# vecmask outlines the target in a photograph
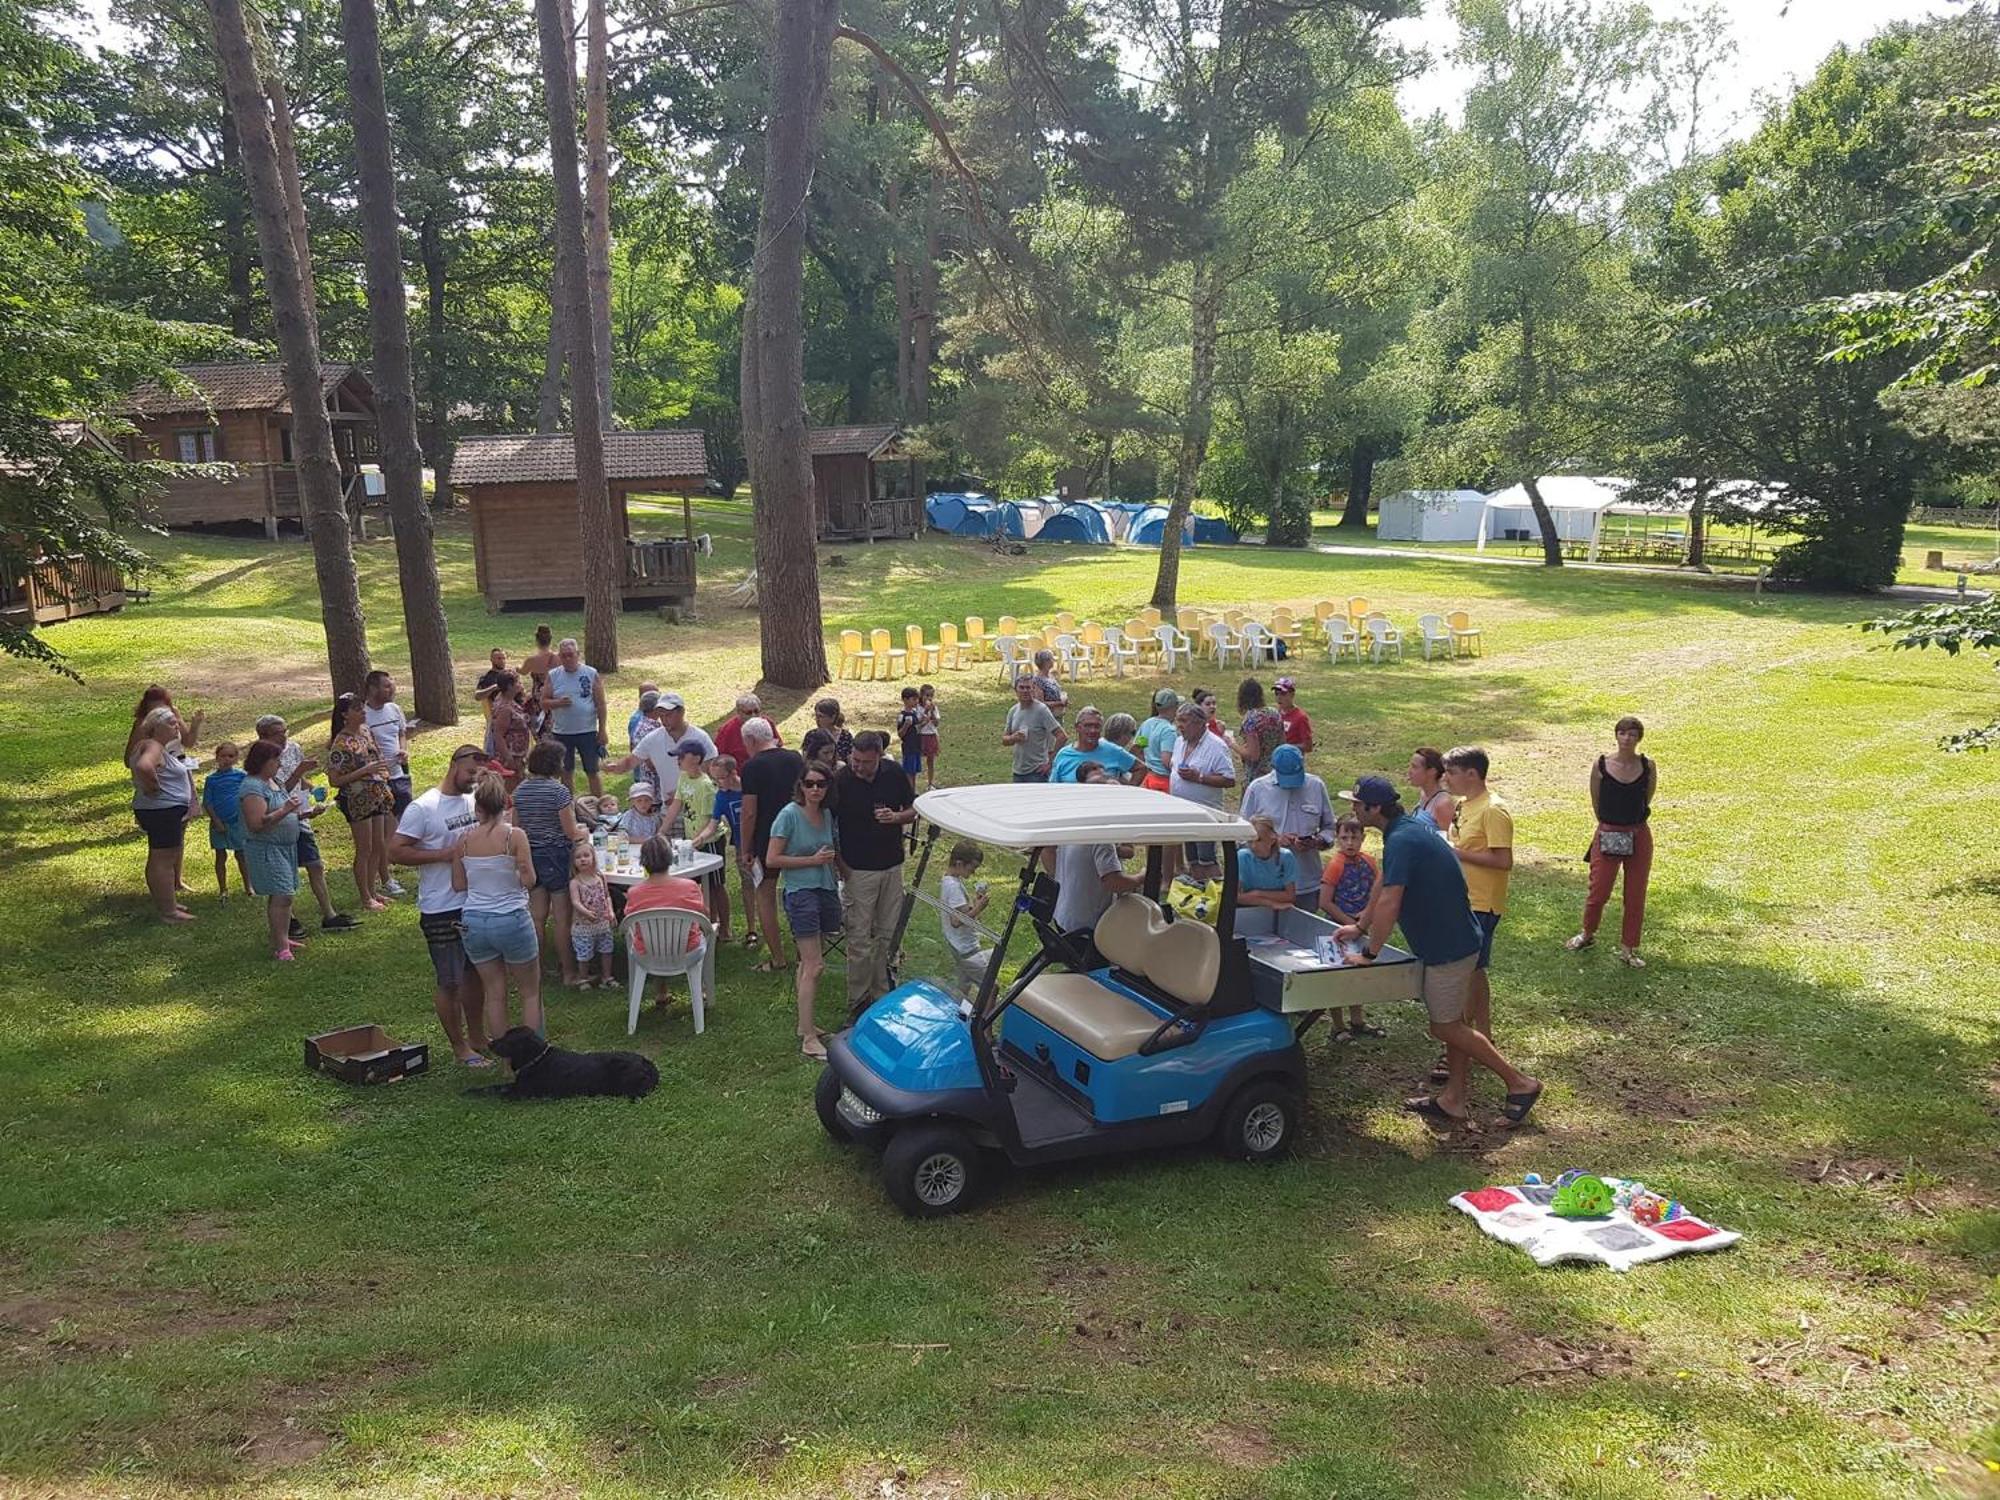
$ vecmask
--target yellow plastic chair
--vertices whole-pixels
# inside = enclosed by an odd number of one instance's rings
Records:
[[[1281,608],[1274,611],[1267,627],[1273,635],[1286,643],[1288,650],[1298,646],[1303,642],[1304,632],[1301,624],[1294,619],[1290,610]]]
[[[995,628],[995,636],[1013,636],[1018,641],[1022,633],[1019,629],[1016,618],[1011,615],[1004,615],[999,618]]]
[[[983,617],[967,617],[964,628],[965,644],[974,663],[984,660],[992,653],[992,640],[986,633]]]
[[[905,647],[909,670],[913,673],[924,675],[933,675],[939,666],[939,647],[925,641],[921,626],[907,623],[904,630]]]
[[[1054,618],[1052,629],[1057,634],[1076,634],[1077,627],[1074,614],[1068,611],[1059,611]]]
[[[871,631],[871,644],[877,670],[876,675],[888,678],[906,675],[907,650],[893,647],[891,633],[887,628],[877,627]]]
[[[1110,659],[1110,649],[1105,632],[1105,627],[1094,621],[1085,621],[1079,633],[1079,642],[1088,653],[1093,667],[1108,663]]]
[[[1445,619],[1450,631],[1454,653],[1458,655],[1483,655],[1482,632],[1472,625],[1470,613],[1462,607],[1449,612]]]
[[[1143,614],[1130,618],[1122,628],[1127,642],[1136,648],[1141,662],[1148,656],[1158,657],[1161,643],[1153,633],[1157,626],[1148,623]]]
[[[948,663],[955,669],[962,668],[966,663],[967,644],[961,641],[958,626],[947,621],[940,623],[938,628],[937,661],[941,668]]]
[[[1341,606],[1334,601],[1328,600],[1319,600],[1313,607],[1314,630],[1323,639],[1330,639],[1328,621],[1335,615],[1341,612]]]
[[[1362,630],[1364,621],[1371,612],[1369,601],[1363,597],[1356,596],[1348,598],[1346,605],[1348,621],[1358,632]]]
[[[862,632],[854,629],[840,631],[839,642],[840,658],[838,670],[838,677],[860,679],[864,676],[863,665],[867,667],[866,676],[873,677],[875,654],[865,648]]]
[[[1152,630],[1163,622],[1161,610],[1157,607],[1149,606],[1140,611],[1137,618],[1143,622],[1148,630]]]

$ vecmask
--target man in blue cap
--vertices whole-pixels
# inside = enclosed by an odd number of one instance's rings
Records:
[[[1246,820],[1260,815],[1270,818],[1277,831],[1281,847],[1293,851],[1298,869],[1297,905],[1310,911],[1316,907],[1320,883],[1322,852],[1334,844],[1336,822],[1323,779],[1306,771],[1303,752],[1296,746],[1288,744],[1278,747],[1272,757],[1272,771],[1251,781],[1245,792],[1240,813]]]
[[[1400,923],[1406,947],[1422,964],[1422,995],[1430,1020],[1429,1033],[1447,1048],[1448,1080],[1438,1094],[1407,1100],[1405,1106],[1432,1124],[1457,1125],[1467,1119],[1469,1064],[1475,1061],[1499,1075],[1507,1091],[1501,1121],[1508,1129],[1522,1124],[1541,1095],[1543,1082],[1514,1068],[1466,1018],[1474,969],[1482,946],[1482,932],[1472,913],[1465,878],[1454,851],[1425,826],[1405,816],[1395,786],[1383,776],[1366,776],[1346,795],[1360,823],[1383,832],[1382,881],[1366,932],[1355,923],[1339,928],[1340,938],[1362,940],[1361,963],[1374,961],[1393,927]]]

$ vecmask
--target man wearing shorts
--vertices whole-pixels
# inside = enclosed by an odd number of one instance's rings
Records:
[[[1432,1036],[1446,1047],[1449,1077],[1437,1095],[1408,1099],[1405,1106],[1432,1124],[1458,1125],[1468,1117],[1469,1063],[1476,1062],[1499,1075],[1508,1091],[1500,1123],[1509,1129],[1523,1122],[1542,1093],[1542,1081],[1516,1070],[1468,1019],[1472,979],[1482,944],[1482,931],[1474,916],[1457,856],[1426,826],[1405,816],[1395,787],[1385,777],[1362,777],[1349,796],[1358,821],[1383,833],[1382,879],[1367,932],[1354,923],[1338,928],[1338,937],[1363,941],[1357,962],[1373,962],[1393,927],[1400,923],[1405,944],[1422,965],[1422,988]]]
[[[1445,789],[1460,801],[1448,836],[1462,867],[1473,914],[1481,929],[1481,943],[1471,987],[1467,1019],[1490,1039],[1492,1033],[1489,973],[1494,935],[1506,909],[1513,856],[1514,830],[1510,810],[1486,788],[1490,757],[1479,747],[1458,746],[1445,753],[1442,779]]]
[[[601,673],[581,661],[578,644],[574,638],[565,638],[558,643],[556,663],[549,668],[542,692],[542,703],[549,715],[549,733],[565,747],[563,778],[573,791],[575,764],[581,758],[591,796],[602,796],[601,762],[608,749],[606,697]]]
[[[391,861],[419,869],[418,922],[427,945],[435,974],[434,1007],[458,1061],[468,1067],[489,1067],[490,1060],[481,1055],[488,1044],[482,1013],[483,995],[479,980],[468,959],[462,943],[463,894],[452,889],[451,852],[476,821],[470,790],[490,759],[480,747],[464,744],[455,749],[440,785],[412,799],[399,818],[390,846]]]

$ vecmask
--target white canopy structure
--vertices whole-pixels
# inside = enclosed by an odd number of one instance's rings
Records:
[[[1378,523],[1378,536],[1381,540],[1412,542],[1460,542],[1474,540],[1478,535],[1481,518],[1488,503],[1487,497],[1472,489],[1402,490],[1381,501]]]
[[[1250,824],[1230,813],[1149,789],[1099,783],[1071,784],[1002,783],[929,790],[915,800],[917,814],[951,834],[1003,848],[1022,850],[1082,844],[1127,843],[1142,845],[1220,840],[1243,843],[1254,836]]]
[[[1540,477],[1537,484],[1562,540],[1588,542],[1587,560],[1597,561],[1606,513],[1684,518],[1690,509],[1687,502],[1643,503],[1623,499],[1633,482],[1624,478],[1556,475]],[[1539,530],[1525,486],[1517,483],[1488,497],[1477,534],[1478,550],[1484,551],[1490,536],[1527,541],[1539,538]]]

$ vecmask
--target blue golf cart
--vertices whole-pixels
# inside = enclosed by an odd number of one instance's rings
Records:
[[[1264,1162],[1286,1153],[1299,1130],[1306,1067],[1298,1036],[1323,1007],[1371,997],[1297,992],[1278,969],[1252,961],[1253,943],[1310,970],[1311,934],[1277,935],[1272,913],[1237,906],[1236,847],[1253,833],[1242,819],[1155,791],[1099,784],[1005,784],[934,790],[919,797],[921,860],[901,921],[906,928],[936,843],[943,833],[1023,854],[1017,892],[974,997],[965,1000],[928,979],[901,983],[828,1041],[828,1064],[815,1091],[818,1116],[830,1136],[880,1151],[884,1187],[906,1213],[928,1217],[959,1211],[976,1197],[987,1152],[1029,1165],[1212,1140],[1231,1157]],[[1042,851],[1103,843],[1146,849],[1143,891],[1118,894],[1090,934],[1064,933],[1053,924],[1057,885],[1042,869]],[[1188,842],[1220,844],[1224,885],[1214,925],[1177,915],[1160,900],[1164,848]],[[1398,974],[1395,954],[1377,976],[1355,969],[1351,977],[1383,994],[1414,994],[1414,978]],[[1000,978],[1009,947],[1023,927],[1035,936],[1038,948],[1002,991]],[[1307,912],[1283,917],[1333,930]]]

